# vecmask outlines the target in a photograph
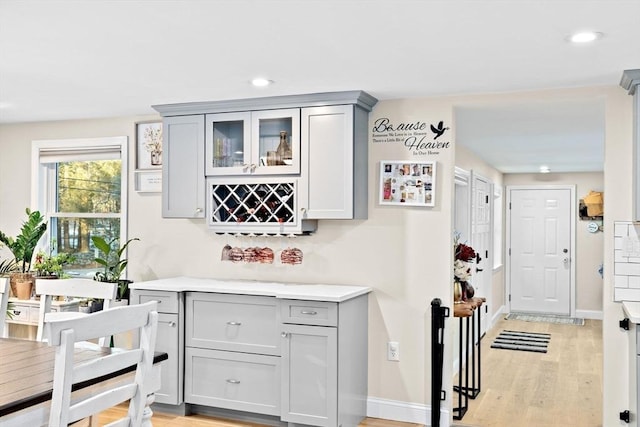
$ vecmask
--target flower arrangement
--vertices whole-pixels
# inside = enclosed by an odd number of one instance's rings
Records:
[[[479,263],[481,259],[478,253],[470,246],[459,241],[460,237],[460,233],[456,233],[454,240],[454,263],[453,267],[454,275],[454,286],[459,286],[460,288],[459,295],[454,295],[456,299],[465,300],[474,296],[474,289],[469,283],[472,273],[471,263]]]
[[[157,127],[148,126],[144,131],[144,146],[147,151],[151,153],[162,153],[162,127]]]

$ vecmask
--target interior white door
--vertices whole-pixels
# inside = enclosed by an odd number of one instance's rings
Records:
[[[492,211],[491,207],[492,197],[492,184],[486,179],[474,174],[472,180],[472,215],[471,222],[472,228],[471,245],[481,258],[481,262],[471,267],[474,269],[472,276],[471,283],[475,289],[476,295],[487,299],[486,303],[481,307],[479,312],[481,316],[481,333],[486,332],[489,322],[489,317],[491,300],[492,262],[488,259],[491,253],[492,223]]]
[[[571,201],[572,197],[570,189],[510,189],[510,240],[509,244],[510,260],[510,311],[570,315],[571,307],[571,231]]]

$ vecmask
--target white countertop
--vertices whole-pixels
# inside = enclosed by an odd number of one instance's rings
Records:
[[[287,299],[341,302],[371,292],[372,288],[360,286],[342,285],[285,283],[242,280],[194,278],[188,277],[176,277],[149,281],[130,283],[130,289],[182,292],[206,292],[251,295],[270,296],[278,298]]]
[[[623,301],[622,306],[625,313],[628,317],[631,322],[635,324],[640,324],[640,302]]]

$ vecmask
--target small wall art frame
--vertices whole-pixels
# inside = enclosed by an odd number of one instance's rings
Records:
[[[163,130],[161,121],[146,121],[142,122],[137,122],[135,126],[136,142],[136,153],[135,190],[139,192],[161,192],[162,183],[162,132]]]
[[[149,122],[136,122],[136,170],[157,169],[162,169],[162,121],[151,121]]]
[[[422,161],[418,162],[406,161],[380,161],[379,201],[381,205],[397,205],[431,207],[435,206],[436,184],[436,161]]]

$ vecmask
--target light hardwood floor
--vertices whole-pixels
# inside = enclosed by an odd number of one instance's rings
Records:
[[[483,427],[570,427],[602,427],[602,321],[586,320],[584,326],[567,325],[509,320],[500,320],[492,330],[482,340],[482,391],[475,399],[469,400],[469,410],[460,422]],[[547,353],[539,353],[489,348],[495,337],[504,329],[520,331],[550,333],[551,338]]]
[[[566,325],[508,320],[500,320],[496,325],[482,340],[482,391],[475,399],[469,399],[469,409],[461,421],[454,422],[453,426],[506,427],[602,427],[602,326],[600,321],[587,320],[584,326]],[[489,348],[493,340],[502,329],[522,331],[551,333],[551,338],[547,354],[496,349]],[[152,420],[154,427],[258,427],[257,424],[230,421],[203,416],[179,417],[155,412]],[[421,427],[421,424],[405,423],[369,418],[362,422],[359,427]],[[127,410],[121,406],[100,414],[99,424],[103,425],[123,415]],[[454,392],[455,402],[458,396]]]

